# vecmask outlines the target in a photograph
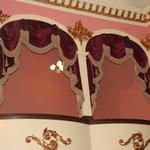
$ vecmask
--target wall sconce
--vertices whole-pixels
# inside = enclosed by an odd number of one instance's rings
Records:
[[[63,70],[63,62],[59,60],[55,63],[57,64],[51,64],[49,68],[51,71],[55,71],[57,73],[61,73]]]

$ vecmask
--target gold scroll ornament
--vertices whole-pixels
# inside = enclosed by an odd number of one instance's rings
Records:
[[[143,39],[142,38],[141,42],[145,48],[149,51],[150,51],[150,33],[147,33]]]
[[[86,41],[90,39],[91,38],[93,33],[88,30],[88,29],[84,27],[81,21],[78,21],[78,23],[77,21],[73,27],[68,27],[67,31],[68,29],[68,31],[73,37],[74,38],[79,40],[82,45],[83,40],[84,41]]]
[[[28,143],[29,143],[33,140],[34,141],[39,145],[44,148],[42,149],[44,150],[58,150],[58,148],[59,142],[63,143],[65,145],[70,145],[72,141],[70,140],[72,139],[68,138],[66,140],[55,131],[51,130],[48,130],[46,127],[43,132],[43,139],[39,139],[39,138],[33,135],[31,136],[26,137],[25,141]]]
[[[1,24],[8,20],[8,18],[11,16],[7,14],[4,14],[2,10],[0,10],[0,11],[0,22]]]
[[[130,142],[133,146],[133,150],[145,150],[148,145],[150,142],[150,138],[146,141],[144,141],[144,138],[142,133],[140,132],[138,133],[136,133],[132,134],[130,138],[126,141],[125,141],[122,139],[119,140],[119,142],[121,146],[125,146],[129,144]]]

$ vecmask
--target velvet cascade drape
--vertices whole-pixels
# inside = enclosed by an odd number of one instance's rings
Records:
[[[0,82],[1,88],[8,78],[10,74],[14,73],[19,66],[18,58],[20,53],[21,47],[22,43],[23,44],[29,49],[33,52],[40,54],[45,53],[49,51],[54,48],[57,49],[60,57],[64,63],[64,73],[70,78],[71,82],[71,86],[73,90],[76,94],[80,96],[80,101],[78,104],[78,110],[79,110],[83,101],[82,90],[79,68],[76,50],[77,52],[77,47],[73,39],[65,32],[55,25],[52,25],[44,22],[32,20],[27,20],[24,19],[16,21],[10,22],[3,26],[0,30]],[[1,96],[1,103],[2,101],[2,94]]]
[[[94,37],[89,40],[86,47],[86,51],[90,53],[89,54],[87,60],[88,75],[89,81],[89,86],[92,106],[94,111],[96,107],[96,99],[97,93],[99,89],[99,85],[98,83],[102,77],[103,76],[103,72],[102,71],[101,66],[104,60],[104,57],[107,57],[111,62],[119,64],[123,63],[130,58],[133,59],[134,62],[136,66],[136,73],[138,78],[144,83],[145,93],[146,95],[150,95],[150,71],[148,61],[148,59],[143,49],[136,43],[125,36],[125,37],[113,34],[102,34]]]
[[[79,95],[80,99],[78,103],[78,111],[80,112],[82,106],[83,100],[83,95],[80,74],[78,60],[76,50],[77,52],[77,46],[73,39],[64,31],[55,25],[52,25],[44,22],[32,20],[23,19],[16,21],[10,22],[4,25],[0,30],[0,88],[0,99],[2,104],[2,87],[8,78],[10,74],[15,72],[19,66],[18,58],[21,50],[21,45],[23,44],[29,49],[33,52],[40,54],[48,52],[53,49],[57,49],[60,57],[64,63],[64,73],[70,78],[71,82],[71,86],[74,92]],[[96,107],[96,98],[99,87],[98,83],[103,75],[101,67],[105,56],[111,61],[115,63],[120,64],[124,62],[130,58],[132,58],[136,66],[136,71],[137,77],[143,81],[145,88],[145,94],[148,95],[150,94],[150,71],[147,56],[143,50],[138,44],[126,37],[121,36],[113,34],[101,34],[90,39],[86,46],[86,51],[90,53],[87,58],[87,68],[88,72],[89,86],[93,111]]]

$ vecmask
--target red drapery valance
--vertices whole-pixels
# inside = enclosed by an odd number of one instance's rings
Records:
[[[91,98],[91,102],[93,106],[93,112],[96,107],[96,98],[99,87],[98,83],[102,77],[103,76],[103,72],[102,71],[101,66],[104,60],[104,57],[106,57],[112,62],[117,64],[121,64],[130,58],[133,59],[134,62],[136,66],[136,71],[137,77],[143,81],[145,89],[145,93],[146,95],[150,95],[150,71],[148,61],[148,59],[143,49],[136,43],[125,36],[125,37],[113,34],[102,34],[94,37],[89,40],[86,47],[86,51],[90,53],[89,54],[87,60],[88,75],[89,81],[89,86]],[[114,76],[114,80],[118,80]]]
[[[69,34],[61,29],[56,25],[52,25],[44,22],[25,19],[14,21],[5,24],[0,30],[0,82],[1,88],[8,78],[8,76],[16,71],[19,66],[18,58],[21,50],[21,45],[23,44],[29,49],[33,52],[40,54],[48,52],[53,49],[57,49],[60,57],[64,63],[64,73],[70,78],[71,82],[71,86],[74,92],[79,95],[80,99],[78,103],[78,111],[80,112],[82,106],[83,100],[83,94],[80,75],[78,60],[76,51],[78,49],[76,44]],[[121,36],[113,34],[101,34],[90,39],[86,46],[86,51],[90,53],[87,57],[87,68],[88,72],[89,86],[91,98],[91,102],[94,110],[96,106],[96,102],[95,101],[99,87],[98,83],[103,75],[101,67],[105,56],[111,61],[115,63],[120,64],[124,62],[130,58],[132,58],[136,66],[137,77],[143,81],[145,89],[145,94],[150,95],[150,71],[147,57],[144,51],[138,44],[126,37]],[[2,103],[2,95],[0,95],[1,101]]]
[[[33,52],[36,53],[40,54],[45,53],[51,50],[52,49],[57,49],[60,57],[63,61],[64,65],[64,73],[70,78],[71,82],[71,86],[73,90],[76,94],[80,96],[80,101],[78,104],[78,110],[80,110],[81,103],[83,102],[82,89],[80,75],[78,62],[77,55],[76,50],[77,52],[77,46],[73,39],[72,40],[71,36],[61,29],[56,25],[52,25],[44,22],[32,20],[27,20],[24,19],[15,21],[5,24],[0,30],[0,84],[1,86],[5,83],[8,78],[8,76],[16,71],[19,66],[18,59],[19,53],[20,55],[21,45],[23,44],[29,49]],[[2,101],[2,96],[1,98],[1,103]]]

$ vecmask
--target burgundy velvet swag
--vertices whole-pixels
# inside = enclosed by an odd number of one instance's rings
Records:
[[[92,107],[93,111],[95,110],[96,106],[96,99],[97,93],[99,89],[99,85],[98,83],[101,79],[103,75],[102,71],[101,66],[104,60],[104,57],[106,57],[112,62],[117,64],[121,64],[128,60],[129,58],[133,59],[134,62],[136,66],[136,74],[139,80],[140,79],[144,84],[145,92],[143,92],[147,95],[150,95],[150,70],[149,66],[148,59],[143,49],[136,43],[125,36],[125,37],[113,34],[101,34],[90,39],[87,44],[86,47],[86,51],[90,53],[89,54],[87,60],[87,65],[89,82],[89,86],[91,98]]]
[[[9,75],[15,72],[19,66],[18,59],[19,53],[20,55],[21,45],[23,44],[29,49],[33,52],[40,54],[45,53],[53,49],[57,49],[60,57],[63,61],[64,63],[64,73],[70,78],[71,82],[71,86],[73,90],[76,94],[80,96],[80,101],[78,104],[78,110],[80,110],[81,104],[83,101],[81,82],[77,57],[77,47],[73,39],[65,32],[55,25],[52,25],[44,22],[32,20],[26,20],[22,19],[17,21],[10,22],[4,25],[0,30],[0,79],[1,91],[3,85],[6,81],[7,80]],[[0,103],[2,103],[2,90],[1,92]]]

